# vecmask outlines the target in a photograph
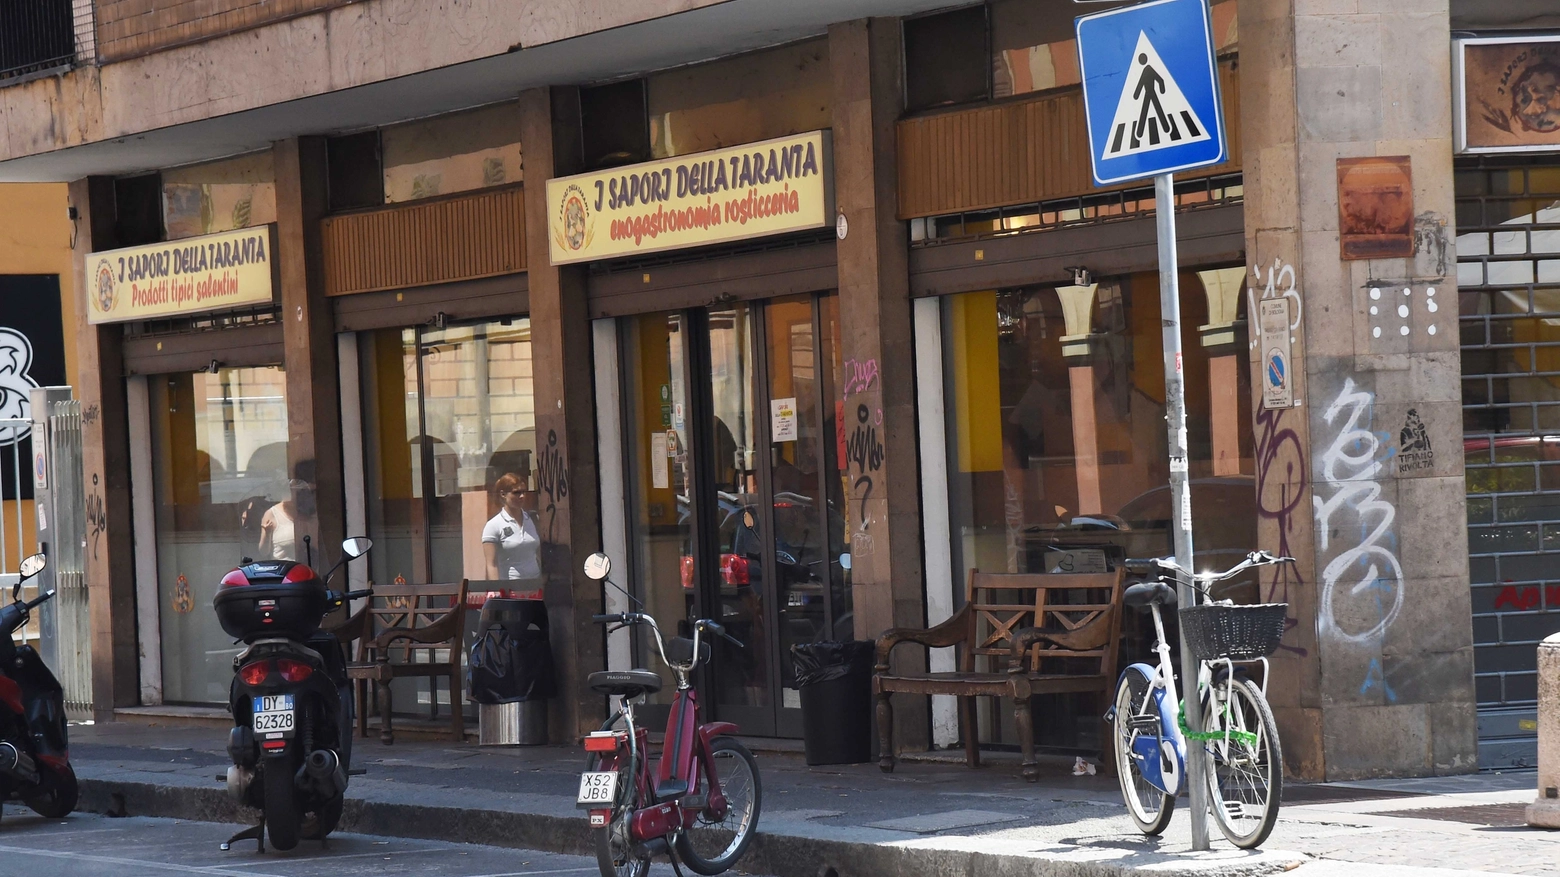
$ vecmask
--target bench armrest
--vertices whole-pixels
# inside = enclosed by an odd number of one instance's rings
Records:
[[[383,661],[382,653],[395,643],[404,640],[424,644],[442,644],[449,643],[451,648],[459,648],[457,622],[462,620],[458,605],[437,621],[422,627],[414,628],[395,627],[383,631],[371,642],[371,648],[380,653]]]
[[[1037,644],[1046,644],[1052,647],[1067,650],[1085,651],[1101,647],[1106,637],[1101,618],[1072,630],[1053,627],[1042,628],[1030,627],[1021,629],[1013,633],[1008,673],[1026,673],[1028,668],[1025,659],[1030,649]]]
[[[967,616],[971,607],[967,604],[950,618],[930,629],[893,628],[880,635],[876,641],[876,663],[875,672],[883,673],[888,671],[891,652],[897,646],[904,643],[914,643],[929,648],[938,648],[956,645],[965,641],[968,635],[968,625]]]

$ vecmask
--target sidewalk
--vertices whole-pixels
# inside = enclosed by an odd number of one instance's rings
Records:
[[[744,872],[785,877],[908,877],[912,875],[1104,875],[1140,870],[1157,875],[1250,875],[1288,873],[1301,877],[1403,877],[1410,874],[1560,874],[1560,833],[1527,829],[1521,810],[1534,796],[1532,773],[1290,787],[1276,831],[1260,853],[1241,853],[1217,835],[1212,853],[1191,854],[1188,818],[1179,811],[1165,838],[1148,840],[1131,829],[1113,777],[1071,775],[1068,765],[1057,761],[1035,785],[1024,783],[1013,761],[971,771],[958,762],[907,762],[885,775],[874,764],[808,768],[798,753],[760,751],[764,801],[759,836],[743,865]],[[583,757],[574,747],[500,748],[409,741],[386,748],[373,739],[355,742],[354,765],[369,771],[352,779],[342,830],[573,853],[590,853],[589,829],[572,802]],[[72,728],[72,758],[83,786],[82,809],[105,813],[241,822],[255,819],[232,804],[217,776],[226,770],[225,731],[116,723]]]

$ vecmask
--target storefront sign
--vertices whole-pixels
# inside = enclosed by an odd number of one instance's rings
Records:
[[[553,265],[621,257],[826,227],[832,212],[832,176],[827,132],[818,131],[758,143],[547,181],[550,259]]]
[[[1285,298],[1263,300],[1259,305],[1260,321],[1260,340],[1263,370],[1262,385],[1262,407],[1268,410],[1294,407],[1291,359],[1291,348],[1289,300]]]
[[[89,323],[104,323],[148,319],[270,303],[273,299],[274,242],[270,225],[155,244],[93,253],[87,257],[89,280]]]
[[[1468,38],[1456,41],[1454,52],[1454,81],[1458,94],[1454,108],[1455,146],[1456,152],[1489,153],[1560,150],[1560,35],[1526,35],[1519,37]]]

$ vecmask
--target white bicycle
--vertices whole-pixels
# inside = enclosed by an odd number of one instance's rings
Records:
[[[1107,720],[1111,725],[1118,777],[1132,819],[1145,835],[1160,835],[1169,823],[1177,796],[1185,789],[1187,742],[1203,745],[1209,755],[1208,785],[1212,810],[1221,833],[1236,846],[1248,849],[1262,844],[1275,824],[1282,791],[1282,754],[1276,725],[1265,695],[1268,656],[1276,650],[1284,630],[1287,604],[1238,605],[1210,598],[1208,587],[1254,567],[1294,561],[1264,552],[1251,552],[1243,561],[1225,572],[1194,574],[1181,569],[1172,558],[1128,559],[1128,571],[1149,577],[1125,589],[1123,603],[1153,614],[1158,667],[1136,663],[1123,670]],[[1207,602],[1180,610],[1181,628],[1197,658],[1197,698],[1205,723],[1205,731],[1195,734],[1188,729],[1179,697],[1160,607],[1176,605],[1175,575],[1186,574]],[[1260,662],[1262,686],[1253,683],[1239,664]]]

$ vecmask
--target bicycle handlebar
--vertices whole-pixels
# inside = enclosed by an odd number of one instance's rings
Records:
[[[593,615],[592,620],[597,623],[626,625],[640,624],[647,625],[653,632],[658,651],[663,662],[669,666],[686,673],[692,672],[699,660],[699,649],[701,633],[707,630],[725,639],[738,648],[745,648],[744,644],[726,633],[722,625],[710,619],[700,619],[693,621],[694,634],[690,660],[685,665],[671,661],[666,654],[664,637],[653,617],[643,613],[609,613]]]
[[[1195,583],[1209,584],[1228,579],[1250,568],[1281,563],[1294,563],[1294,558],[1286,556],[1277,556],[1264,550],[1251,551],[1240,563],[1227,570],[1220,572],[1193,573],[1179,566],[1173,557],[1136,558],[1126,558],[1123,563],[1128,572],[1140,575],[1152,574],[1156,569],[1162,572],[1175,573],[1186,575]]]

